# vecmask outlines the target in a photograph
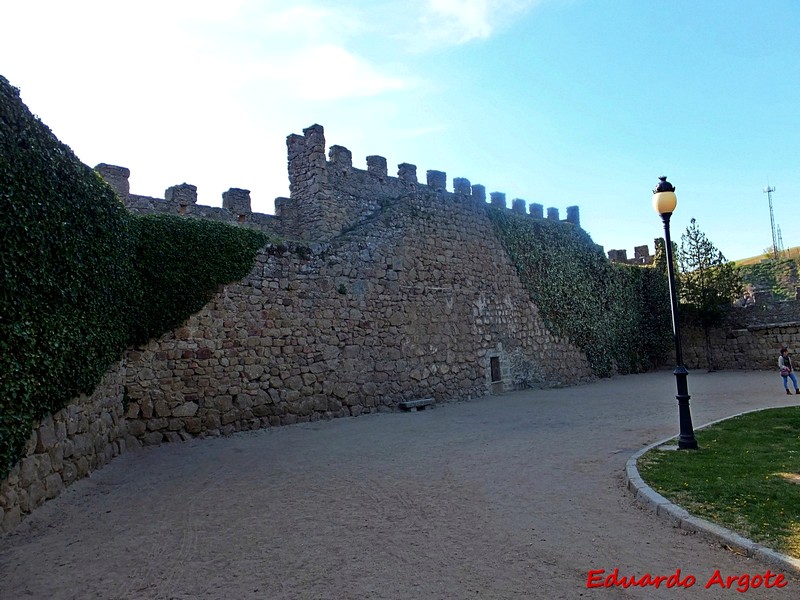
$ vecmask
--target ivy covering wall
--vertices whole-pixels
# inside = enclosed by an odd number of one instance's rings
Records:
[[[775,300],[792,300],[796,298],[797,288],[800,280],[798,264],[800,257],[775,259],[763,259],[757,263],[737,265],[740,269],[740,273],[743,281],[749,288],[756,290],[766,290],[771,291]]]
[[[490,218],[523,283],[552,331],[568,338],[585,352],[592,368],[598,376],[641,372],[662,362],[672,343],[669,296],[665,258],[658,256],[653,266],[630,266],[611,263],[584,230],[569,224],[551,220],[537,219],[489,207]]]
[[[138,344],[178,327],[191,315],[208,303],[221,284],[242,279],[251,271],[258,249],[270,241],[267,235],[261,232],[217,222],[166,215],[135,216],[132,223],[132,231],[135,242],[133,263],[138,280],[136,285],[142,301],[134,307],[128,342]]]
[[[59,410],[80,393],[91,393],[113,361],[119,360],[125,347],[170,330],[204,305],[221,284],[242,278],[251,270],[257,250],[269,240],[264,234],[217,223],[166,217],[137,217],[127,212],[112,190],[38,119],[32,115],[8,81],[0,75],[0,340],[0,480],[21,456],[35,422],[48,413]]]

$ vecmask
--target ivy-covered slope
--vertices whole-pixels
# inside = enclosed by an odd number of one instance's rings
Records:
[[[582,229],[560,222],[538,219],[490,208],[489,214],[498,235],[541,314],[553,331],[570,339],[585,352],[595,373],[600,376],[609,376],[615,372],[632,373],[643,371],[662,363],[672,341],[668,287],[663,259],[658,259],[653,267],[626,266],[609,262],[600,249]]]
[[[767,259],[757,263],[741,265],[740,272],[743,282],[754,290],[767,290],[772,292],[776,300],[787,300],[795,298],[797,285],[800,280],[798,276],[798,263],[800,259],[796,258],[784,258],[777,260]]]
[[[64,407],[72,397],[92,391],[110,365],[119,358],[127,345],[161,334],[179,324],[204,305],[220,284],[244,277],[252,267],[257,249],[269,240],[263,234],[218,223],[165,217],[141,218],[128,213],[110,188],[22,104],[18,91],[0,75],[0,325],[0,480],[20,457],[35,421]]]
[[[192,314],[201,309],[211,298],[221,284],[242,279],[251,271],[258,249],[270,241],[269,237],[261,232],[216,222],[165,215],[135,216],[132,223],[134,265],[137,278],[138,297],[143,300],[133,308],[128,340],[129,344],[138,344],[178,327]]]
[[[129,214],[102,180],[52,135],[51,131],[29,112],[7,80],[0,78],[0,259],[2,265],[0,295],[0,476],[19,453],[30,432],[34,420],[61,407],[64,399],[92,390],[111,362],[125,347],[131,305],[137,302],[136,290],[128,288],[133,276]]]

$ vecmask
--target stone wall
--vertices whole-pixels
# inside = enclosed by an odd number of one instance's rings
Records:
[[[354,168],[349,150],[333,145],[326,160],[323,128],[316,125],[287,138],[291,198],[276,199],[276,216],[252,213],[249,192],[234,187],[223,194],[222,208],[197,205],[197,187],[185,183],[168,188],[163,199],[130,194],[128,168],[102,164],[95,167],[131,211],[141,214],[169,214],[216,220],[305,242],[269,246],[260,252],[254,270],[242,281],[227,286],[181,328],[126,353],[123,363],[112,368],[92,395],[78,399],[37,426],[23,458],[0,485],[0,532],[12,529],[24,515],[127,448],[243,430],[394,409],[401,400],[432,397],[439,401],[466,399],[525,387],[567,385],[593,378],[585,356],[573,343],[550,334],[495,234],[487,215],[486,188],[457,177],[449,193],[445,172],[428,170],[425,184],[418,182],[415,165],[400,163],[397,177],[389,177],[384,157],[368,156],[366,170]],[[580,226],[578,206],[568,207],[565,227]],[[491,205],[507,209],[505,193],[491,192]],[[543,218],[544,206],[533,203],[528,208],[531,218]],[[526,201],[515,197],[510,210],[526,214]],[[559,221],[558,208],[549,207],[547,217]]]
[[[222,207],[214,207],[197,204],[197,186],[185,183],[173,186],[165,190],[165,198],[159,198],[130,194],[129,183],[130,172],[127,168],[101,163],[94,168],[114,190],[128,209],[139,214],[168,214],[213,220],[255,229],[277,235],[283,235],[282,225],[277,216],[251,212],[250,190],[231,188],[223,194]]]
[[[763,300],[744,306],[738,306],[733,309],[727,319],[727,326],[734,329],[745,328],[750,326],[780,323],[786,323],[800,321],[800,301],[796,300],[782,301],[767,301]]]
[[[125,370],[121,363],[110,369],[91,396],[81,396],[64,409],[43,419],[37,426],[29,439],[24,458],[12,468],[7,478],[0,482],[0,532],[13,530],[22,518],[49,499],[56,497],[66,486],[100,468],[126,449],[124,437],[128,429],[123,413]]]
[[[734,307],[723,326],[710,330],[710,337],[714,366],[718,369],[777,369],[777,359],[781,347],[788,347],[793,354],[800,354],[800,301],[784,301],[750,305],[743,307]],[[699,328],[685,325],[682,329],[683,355],[687,368],[708,369],[708,362],[706,356],[704,332]]]
[[[495,235],[484,209],[468,202],[457,202],[428,190],[418,190],[402,199],[383,203],[370,220],[309,252],[304,246],[272,246],[263,250],[250,277],[226,288],[182,328],[127,354],[128,443],[152,444],[195,436],[226,434],[241,430],[394,409],[401,400],[431,397],[439,401],[465,399],[525,387],[573,384],[593,377],[583,352],[548,331]]]
[[[323,127],[317,124],[305,129],[303,135],[294,134],[287,136],[288,168],[291,198],[275,198],[275,215],[252,212],[249,190],[233,188],[223,193],[222,207],[197,205],[197,186],[184,183],[167,188],[164,199],[131,194],[129,182],[130,170],[124,167],[101,163],[94,168],[106,181],[130,210],[139,214],[169,214],[214,220],[256,229],[288,239],[310,242],[326,241],[368,219],[386,202],[401,199],[417,193],[432,193],[468,204],[483,205],[488,202],[484,185],[472,185],[466,178],[453,178],[453,192],[447,192],[447,174],[441,171],[428,170],[425,184],[418,181],[416,165],[406,163],[398,164],[397,177],[389,176],[386,158],[376,155],[366,156],[367,170],[353,168],[352,152],[342,146],[331,146],[326,160],[326,144]],[[534,218],[544,218],[544,206],[515,197],[510,210],[530,215]],[[568,206],[565,222],[580,227],[579,206]],[[491,206],[507,208],[505,193],[491,192]],[[559,209],[550,206],[547,210],[547,218],[559,220]]]
[[[608,259],[613,262],[635,265],[648,265],[653,263],[655,256],[650,254],[648,245],[634,246],[634,257],[630,260],[627,255],[627,250],[623,249],[609,250],[607,253]],[[656,238],[654,241],[654,248],[656,252],[664,242],[663,238]]]
[[[291,134],[287,139],[290,198],[276,198],[276,215],[282,223],[283,233],[298,240],[325,241],[369,218],[380,208],[382,202],[405,198],[416,193],[432,193],[463,204],[486,205],[486,188],[480,184],[473,185],[464,177],[453,178],[453,192],[447,192],[447,174],[441,171],[428,169],[424,184],[418,180],[416,165],[405,163],[398,164],[397,177],[389,176],[386,158],[375,155],[366,157],[367,170],[353,168],[352,154],[347,148],[336,145],[330,147],[329,158],[325,158],[326,144],[323,127],[318,124],[305,129],[303,135]],[[512,211],[528,213],[534,218],[543,218],[543,206],[517,198],[512,201]],[[579,206],[569,206],[565,222],[580,226]],[[491,205],[507,208],[505,193],[491,192]],[[547,218],[559,220],[558,208],[547,208]]]

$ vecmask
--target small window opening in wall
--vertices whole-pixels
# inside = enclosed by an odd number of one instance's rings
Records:
[[[490,361],[491,381],[492,383],[501,381],[501,377],[500,362],[499,357],[490,357]]]

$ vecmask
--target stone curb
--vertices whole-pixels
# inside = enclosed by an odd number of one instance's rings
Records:
[[[723,546],[734,552],[759,560],[770,566],[800,575],[800,560],[780,553],[761,545],[715,523],[693,516],[684,509],[672,503],[647,485],[638,473],[637,460],[647,452],[675,440],[674,436],[650,445],[638,451],[629,458],[625,467],[626,488],[635,496],[636,500],[651,510],[660,518],[685,531],[699,534],[704,537],[718,542]],[[708,423],[696,429],[703,429],[726,420],[764,409],[759,409],[740,413]]]

